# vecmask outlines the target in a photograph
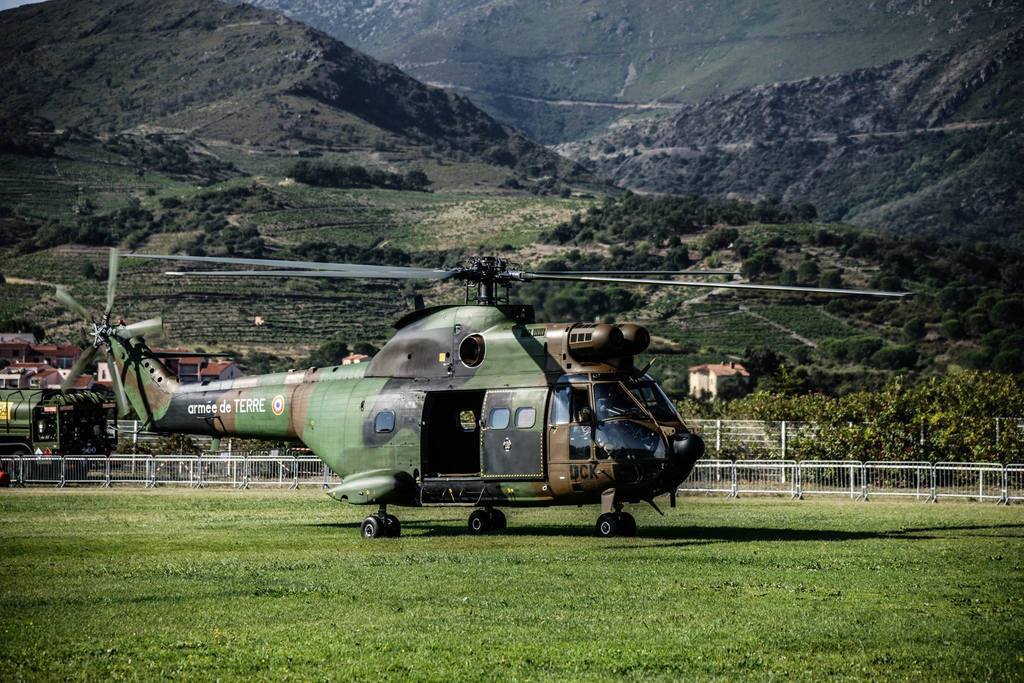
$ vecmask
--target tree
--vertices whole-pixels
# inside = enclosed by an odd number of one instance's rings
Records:
[[[926,330],[925,322],[920,317],[914,317],[907,321],[902,328],[902,334],[905,340],[911,342],[919,340],[925,336]]]
[[[340,340],[331,340],[322,344],[318,349],[311,353],[308,359],[308,365],[311,367],[323,367],[336,365],[340,364],[341,360],[350,354],[349,348],[346,343]]]
[[[840,288],[843,284],[841,275],[841,271],[834,269],[825,272],[821,277],[819,282],[819,286],[825,288]]]
[[[963,339],[966,335],[966,330],[959,318],[954,315],[943,319],[942,324],[942,331],[945,336],[952,340],[956,340]]]
[[[743,276],[749,278],[753,278],[768,273],[777,272],[779,267],[772,256],[765,252],[757,252],[743,262],[741,269]]]
[[[707,253],[728,247],[738,238],[739,232],[734,228],[728,228],[723,227],[716,228],[708,233],[703,240],[701,248],[703,252]]]
[[[1016,298],[1007,298],[999,301],[993,305],[989,312],[989,320],[994,326],[1005,327],[1020,327],[1024,326],[1024,300]]]
[[[799,266],[797,270],[797,278],[800,283],[808,284],[817,281],[820,275],[820,271],[815,261],[804,261]]]
[[[874,353],[871,357],[871,362],[875,365],[882,368],[895,370],[909,368],[917,362],[918,354],[916,350],[908,346],[893,345],[883,347]]]
[[[1024,355],[1020,349],[1003,351],[996,355],[992,362],[992,369],[997,372],[1013,374],[1024,371]]]
[[[784,357],[772,349],[765,347],[748,347],[744,352],[742,364],[753,376],[757,378],[769,376],[778,372],[784,360]]]
[[[362,354],[373,357],[377,353],[378,349],[373,345],[368,342],[362,341],[353,345],[352,352],[356,354]]]

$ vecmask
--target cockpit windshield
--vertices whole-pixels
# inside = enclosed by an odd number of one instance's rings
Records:
[[[600,421],[623,418],[649,419],[648,415],[632,400],[619,383],[615,382],[601,382],[593,385],[596,418]]]
[[[649,381],[644,381],[630,385],[630,391],[640,404],[646,407],[659,422],[668,421],[674,422],[680,420],[672,403],[656,383]]]

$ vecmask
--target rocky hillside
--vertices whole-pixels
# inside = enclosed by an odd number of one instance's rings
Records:
[[[998,33],[963,51],[929,52],[880,67],[751,88],[686,106],[670,117],[619,124],[605,135],[583,142],[563,145],[560,151],[587,163],[622,186],[643,192],[778,198],[814,203],[823,219],[883,227],[900,232],[946,237],[978,237],[1002,239],[1024,247],[1024,169],[1019,162],[1024,156],[1024,27]]]
[[[452,159],[471,160],[548,175],[571,175],[572,166],[480,111],[464,97],[428,86],[317,31],[273,13],[249,7],[196,0],[53,0],[0,13],[0,82],[4,82],[0,119],[46,118],[59,128],[76,127],[94,132],[171,132],[228,143],[253,151],[270,149],[381,150],[400,147]]]
[[[1017,24],[1024,15],[1024,7],[1015,0],[834,0],[826,3],[813,0],[726,0],[700,3],[671,0],[583,0],[568,2],[507,0],[249,0],[255,4],[297,18],[379,58],[390,61],[417,78],[463,93],[502,121],[517,126],[542,142],[561,142],[584,137],[625,114],[673,111],[678,103],[693,103],[741,88],[880,65],[925,51],[959,47]]]

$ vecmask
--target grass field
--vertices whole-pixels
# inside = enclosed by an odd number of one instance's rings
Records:
[[[507,534],[472,538],[463,532],[465,509],[400,510],[404,537],[370,542],[359,538],[355,527],[365,510],[333,504],[318,491],[279,492],[7,490],[0,495],[4,551],[0,557],[0,667],[4,680],[171,677],[297,679],[555,679],[810,678],[958,678],[1019,679],[1024,675],[1024,509],[983,504],[864,503],[815,501],[688,499],[662,519],[649,509],[635,509],[641,529],[638,539],[598,539],[591,536],[594,508],[511,511]]]

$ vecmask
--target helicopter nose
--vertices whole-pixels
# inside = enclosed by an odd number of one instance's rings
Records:
[[[672,457],[678,467],[684,468],[687,472],[691,469],[695,462],[703,456],[705,452],[705,443],[701,437],[692,433],[679,433],[675,435],[672,444]]]

